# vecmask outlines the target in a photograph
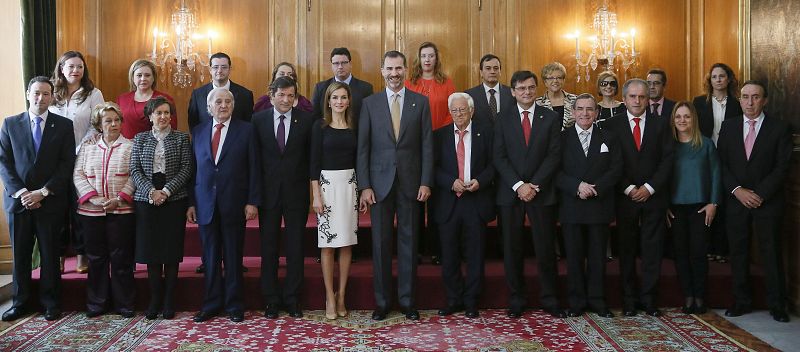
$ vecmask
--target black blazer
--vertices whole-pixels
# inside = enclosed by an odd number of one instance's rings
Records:
[[[588,155],[584,154],[579,135],[575,127],[570,127],[561,132],[562,153],[561,158],[561,168],[557,177],[557,186],[561,195],[559,218],[560,223],[601,224],[608,224],[614,220],[614,200],[616,195],[615,187],[622,173],[623,164],[622,155],[619,142],[612,132],[595,127],[591,134]],[[577,197],[578,187],[582,181],[594,185],[598,195],[584,200]]]
[[[475,107],[475,113],[473,117],[474,120],[486,120],[495,123],[491,119],[491,113],[483,84],[479,84],[479,85],[464,91],[472,97]],[[500,100],[497,102],[499,106],[500,111],[497,116],[500,117],[502,113],[508,110],[514,109],[516,105],[516,101],[512,95],[510,87],[500,84],[499,87]]]
[[[722,178],[724,190],[728,197],[728,207],[746,209],[741,204],[732,194],[733,190],[738,186],[751,189],[764,200],[761,207],[752,211],[760,215],[778,214],[782,213],[784,193],[784,182],[788,174],[792,152],[791,129],[785,121],[766,115],[756,138],[750,159],[747,161],[744,146],[744,117],[740,116],[724,121],[721,128],[717,146],[722,167]]]
[[[191,96],[188,109],[188,122],[190,131],[200,124],[207,121],[212,120],[207,108],[207,95],[213,88],[213,84],[209,83],[194,90]],[[253,109],[254,103],[252,91],[231,81],[230,90],[234,97],[234,110],[231,118],[239,119],[245,121],[250,121],[253,114]]]
[[[492,151],[493,129],[490,123],[473,120],[472,129],[469,133],[471,137],[471,156],[469,161],[471,178],[479,182],[479,189],[475,192],[466,192],[462,194],[460,201],[467,202],[472,207],[476,208],[483,222],[487,223],[495,218],[495,208],[493,200],[493,190],[494,168],[492,161]],[[450,219],[457,198],[456,194],[452,189],[453,182],[458,178],[458,165],[455,144],[455,134],[452,122],[434,131],[435,186],[433,191],[434,220],[438,223],[445,223]]]
[[[702,95],[694,98],[692,102],[697,112],[701,134],[709,138],[712,137],[714,125],[713,104],[714,103],[707,101],[707,95]],[[728,96],[726,106],[725,113],[723,121],[736,117],[742,116],[743,112],[742,112],[740,103],[736,97],[732,96]]]
[[[309,205],[310,148],[312,119],[310,113],[295,108],[291,109],[291,124],[284,152],[280,152],[275,136],[273,111],[274,107],[254,114],[252,122],[256,132],[261,163],[262,197],[261,205],[268,209],[281,205],[295,209],[307,209]]]
[[[37,211],[51,213],[62,213],[67,210],[70,199],[69,187],[72,183],[72,173],[75,157],[75,143],[72,122],[66,118],[51,112],[47,116],[38,153],[34,149],[29,113],[25,112],[18,115],[7,117],[3,122],[0,132],[0,177],[3,181],[5,194],[4,201],[4,208],[7,213],[20,213],[25,210],[19,198],[11,198],[15,193],[24,188],[31,191],[45,187],[52,193],[41,202],[42,207]]]
[[[665,96],[663,106],[661,110],[661,118],[664,118],[668,120],[671,116],[674,108],[676,104],[676,102],[669,99],[668,100]],[[652,106],[649,105],[647,110],[648,112],[648,116],[652,115],[651,111],[652,107]]]
[[[641,186],[646,183],[653,187],[655,193],[643,206],[647,208],[668,207],[670,196],[669,183],[672,173],[674,143],[670,129],[668,118],[653,118],[647,114],[645,124],[641,146],[641,151],[636,149],[626,111],[602,122],[601,128],[610,130],[619,139],[624,163],[622,175],[618,183],[617,191],[619,196],[629,185]],[[620,195],[617,199],[624,202],[621,203],[637,205],[624,196]]]
[[[495,134],[493,150],[494,163],[497,174],[497,204],[503,206],[513,205],[518,199],[517,194],[511,187],[519,181],[540,185],[540,191],[532,201],[532,205],[539,206],[554,205],[557,200],[553,179],[559,168],[561,145],[560,141],[561,121],[558,114],[549,109],[534,105],[530,143],[527,147],[524,140],[518,108],[516,104],[500,114],[499,119],[495,125]]]
[[[352,77],[350,84],[351,92],[352,96],[350,106],[355,121],[355,126],[358,126],[358,119],[361,109],[361,103],[364,98],[373,94],[373,86],[368,82]],[[327,80],[318,82],[315,86],[312,98],[313,113],[312,114],[313,118],[317,119],[322,118],[323,112],[323,101],[325,92],[329,85],[335,81],[333,77]]]

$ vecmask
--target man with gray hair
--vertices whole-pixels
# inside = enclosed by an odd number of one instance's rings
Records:
[[[473,98],[465,93],[458,92],[450,95],[448,99],[448,106],[453,122],[434,131],[435,184],[432,205],[435,210],[433,220],[439,225],[442,256],[442,274],[447,296],[447,306],[439,311],[439,315],[444,316],[466,309],[465,315],[469,318],[476,318],[479,314],[477,309],[478,297],[482,287],[484,248],[484,239],[487,223],[495,218],[492,183],[494,175],[492,156],[493,124],[489,121],[471,120],[475,110]],[[462,259],[467,262],[466,281],[462,275],[461,268]]]
[[[623,173],[617,185],[616,217],[618,240],[620,269],[623,287],[623,315],[628,316],[635,316],[639,308],[652,316],[661,316],[661,311],[656,307],[658,281],[660,276],[665,232],[666,211],[669,204],[669,183],[673,161],[673,143],[668,119],[651,118],[646,112],[648,105],[648,83],[640,79],[630,79],[623,86],[623,101],[627,110],[603,122],[600,127],[614,133],[620,140],[623,162]],[[636,287],[636,260],[637,250],[640,254],[642,272],[639,291]]]
[[[613,314],[607,307],[605,302],[604,285],[606,261],[605,257],[609,226],[614,219],[615,186],[622,172],[622,155],[617,138],[612,132],[595,127],[594,123],[599,113],[595,98],[591,94],[585,93],[578,96],[572,105],[572,115],[575,119],[575,126],[561,131],[561,167],[557,177],[557,186],[561,194],[559,218],[564,236],[568,268],[568,288],[569,304],[568,317],[579,317],[587,309],[603,317],[612,318]]]

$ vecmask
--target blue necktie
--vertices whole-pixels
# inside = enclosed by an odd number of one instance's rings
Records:
[[[41,144],[42,136],[41,124],[43,120],[40,116],[36,116],[34,120],[35,122],[35,128],[33,132],[33,138],[35,150],[38,153],[39,148]]]

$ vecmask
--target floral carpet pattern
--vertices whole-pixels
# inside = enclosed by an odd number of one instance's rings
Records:
[[[351,311],[347,317],[331,321],[324,319],[324,311],[307,311],[304,318],[296,319],[283,315],[275,320],[265,319],[258,311],[248,312],[244,323],[234,323],[222,316],[203,323],[194,323],[190,312],[179,313],[175,320],[146,320],[141,314],[128,320],[117,315],[107,315],[89,320],[81,313],[69,313],[57,322],[46,322],[41,315],[30,316],[15,323],[0,326],[0,351],[305,351],[321,352],[412,351],[634,351],[758,351],[771,350],[769,346],[735,327],[724,326],[723,319],[711,313],[701,316],[681,314],[678,310],[668,309],[662,317],[655,318],[644,315],[608,319],[589,314],[576,318],[556,319],[539,311],[529,311],[520,319],[506,318],[504,310],[484,310],[478,319],[469,319],[460,314],[444,317],[437,316],[435,311],[422,311],[420,321],[409,321],[396,312],[380,323],[370,319],[371,311]]]

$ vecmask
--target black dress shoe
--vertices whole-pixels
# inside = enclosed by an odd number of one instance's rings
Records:
[[[61,311],[57,308],[51,308],[46,310],[44,316],[45,320],[49,321],[53,321],[59,319],[61,316]]]
[[[303,316],[302,310],[300,309],[298,305],[294,304],[295,305],[291,305],[287,306],[286,310],[289,316],[296,318],[302,318]]]
[[[725,311],[725,316],[730,317],[737,317],[751,312],[751,308],[750,308],[746,306],[739,305],[735,305],[735,306]]]
[[[24,309],[19,307],[13,307],[4,312],[2,316],[2,321],[13,321],[18,319],[26,315],[26,313]]]
[[[512,307],[507,310],[507,315],[508,317],[516,319],[521,317],[524,309],[520,307]]]
[[[547,308],[543,308],[543,311],[555,318],[566,318],[566,313],[562,310],[555,307],[545,307]]]
[[[85,314],[86,318],[94,318],[103,315],[105,312],[102,310],[98,310],[94,311],[92,310],[88,310]]]
[[[445,308],[439,310],[438,313],[439,316],[448,316],[457,312],[464,310],[464,309],[463,305],[457,304],[455,305],[449,305]]]
[[[118,314],[125,318],[132,318],[135,316],[135,312],[133,310],[124,308],[120,308],[122,309],[117,310],[117,314]]]
[[[169,310],[165,309],[164,311],[163,309],[162,316],[163,318],[169,320],[174,319],[175,315],[176,314],[174,310],[170,309]]]
[[[653,307],[648,307],[650,308],[645,309],[646,314],[655,317],[659,317],[663,315],[661,311],[657,308]]]
[[[479,312],[477,308],[473,307],[467,307],[465,311],[465,316],[468,318],[475,318],[479,317]]]
[[[159,314],[157,310],[147,310],[145,314],[145,318],[148,320],[154,320],[158,318],[158,314]]]
[[[277,319],[279,315],[279,312],[276,305],[272,305],[268,305],[266,306],[264,315],[266,318],[273,319]]]
[[[633,317],[637,315],[637,310],[634,308],[627,307],[629,308],[623,308],[623,315],[627,317]]]
[[[601,317],[606,318],[612,318],[615,316],[614,315],[609,309],[605,308],[602,309],[594,310],[594,313]]]
[[[242,322],[244,319],[244,313],[241,311],[232,311],[234,312],[229,312],[228,316],[230,320],[230,321],[238,323],[238,322]]]
[[[199,274],[203,273],[205,272],[205,268],[204,264],[202,264],[197,267],[196,266],[195,272]]]
[[[681,312],[688,315],[690,314],[694,314],[695,312],[695,306],[693,305],[689,305],[691,306],[684,306],[681,308]]]
[[[413,309],[408,309],[403,311],[403,313],[407,319],[412,320],[419,320],[420,318],[419,312],[415,309],[411,308]]]
[[[772,316],[775,321],[782,322],[786,323],[790,321],[790,319],[786,311],[782,309],[774,309],[770,311],[770,315]]]
[[[567,317],[579,317],[584,314],[583,313],[581,310],[577,309],[569,309],[566,313]]]
[[[700,306],[695,306],[693,310],[693,314],[697,314],[699,315],[707,313],[708,308],[704,305],[698,305]]]
[[[380,321],[386,319],[387,315],[388,315],[388,311],[384,309],[379,309],[381,308],[377,309],[373,312],[372,317],[373,320]]]
[[[434,265],[441,265],[441,259],[437,256],[431,256],[431,263]]]
[[[196,323],[204,322],[213,318],[215,314],[211,312],[201,310],[193,317],[193,321]]]

